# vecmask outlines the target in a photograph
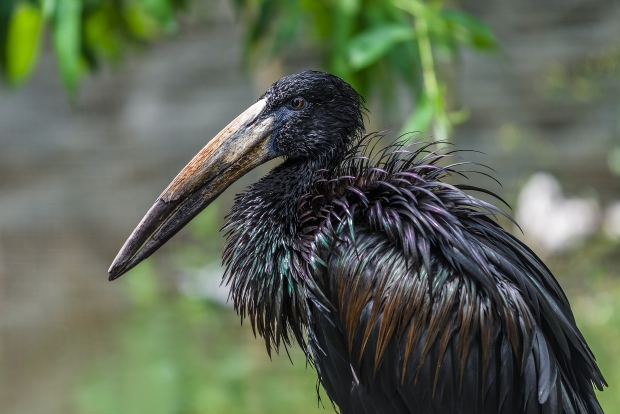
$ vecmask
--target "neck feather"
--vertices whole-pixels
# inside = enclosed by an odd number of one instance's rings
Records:
[[[249,188],[246,193],[238,195],[224,227],[227,238],[223,255],[223,262],[226,267],[225,280],[230,286],[230,296],[233,300],[235,308],[242,318],[249,316],[253,330],[265,338],[268,352],[274,347],[277,352],[281,341],[286,348],[294,339],[305,349],[304,329],[308,322],[308,314],[306,296],[306,286],[309,274],[308,267],[296,242],[298,227],[297,207],[301,197],[308,192],[320,168],[308,162],[287,160]]]

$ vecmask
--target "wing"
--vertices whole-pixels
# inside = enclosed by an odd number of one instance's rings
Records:
[[[552,276],[527,248],[497,227],[493,236],[472,235],[469,241],[493,278],[494,291],[490,292],[476,280],[482,276],[471,273],[485,271],[475,266],[474,259],[456,251],[431,247],[428,267],[413,262],[382,233],[365,228],[356,228],[354,238],[347,232],[321,254],[325,264],[316,276],[332,308],[314,308],[315,356],[321,380],[331,398],[338,402],[343,413],[595,413],[602,413],[593,392],[592,382],[602,387],[602,377],[584,340],[577,328],[565,298]]]

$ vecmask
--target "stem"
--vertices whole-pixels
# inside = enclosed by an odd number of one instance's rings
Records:
[[[414,28],[416,35],[420,56],[422,70],[424,89],[429,100],[434,109],[433,112],[433,120],[431,124],[433,135],[436,141],[443,141],[447,139],[451,129],[451,124],[446,112],[445,104],[442,99],[440,88],[436,75],[435,66],[428,24],[428,15],[432,12],[423,0],[409,1],[395,0],[394,4],[398,7],[410,13],[415,19],[415,23]]]
[[[432,48],[429,35],[427,21],[420,15],[416,16],[415,28],[420,54],[423,76],[424,85],[427,93],[433,102],[435,102],[438,94],[438,84],[436,79],[434,66],[435,66],[432,52]]]

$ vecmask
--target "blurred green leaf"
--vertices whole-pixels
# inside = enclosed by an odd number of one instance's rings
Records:
[[[470,118],[471,114],[469,109],[467,108],[461,108],[461,109],[453,111],[448,112],[447,115],[449,120],[451,124],[456,125],[465,122]]]
[[[128,44],[138,45],[155,40],[162,34],[174,33],[178,29],[177,12],[186,6],[188,0],[0,0],[0,67],[7,82],[17,84],[24,81],[36,64],[41,34],[44,28],[50,26],[52,43],[57,60],[60,76],[68,92],[74,97],[81,76],[87,71],[95,71],[101,61],[117,61]]]
[[[9,82],[13,84],[19,84],[26,80],[31,72],[37,59],[40,47],[40,38],[43,26],[42,14],[38,8],[27,2],[21,1],[14,7],[13,14],[8,29],[6,44],[6,75]]]
[[[317,407],[316,374],[310,369],[304,369],[305,357],[298,347],[291,349],[290,356],[297,363],[293,367],[285,356],[274,357],[272,362],[266,355],[263,342],[254,338],[249,327],[239,327],[239,317],[229,309],[182,297],[161,295],[156,306],[130,308],[109,337],[108,355],[98,361],[93,361],[89,371],[75,384],[74,405],[76,413],[128,414],[133,413],[166,414],[200,414],[204,413],[257,414],[262,413],[281,414],[294,412],[327,413],[325,409]],[[150,274],[152,280],[157,280],[156,274]]]
[[[332,9],[332,14],[330,15],[331,27],[328,43],[329,52],[327,62],[327,69],[334,74],[346,80],[351,81],[353,86],[357,87],[355,80],[350,78],[351,68],[347,61],[346,49],[348,41],[354,33],[354,23],[355,25],[358,9],[358,2],[354,0],[350,1],[346,0],[342,0],[333,3]]]
[[[6,42],[9,28],[10,24],[10,20],[13,13],[13,9],[17,1],[15,0],[5,0],[0,2],[0,69],[2,70],[2,74],[6,76]]]
[[[286,13],[287,17],[286,19],[282,19],[279,24],[274,27],[274,41],[272,47],[272,54],[278,54],[285,50],[287,45],[292,42],[297,42],[300,30],[303,25],[303,10],[294,3],[288,2],[285,5],[285,9],[280,12]]]
[[[428,131],[431,122],[435,113],[435,109],[433,103],[425,93],[421,93],[416,101],[415,107],[412,113],[405,123],[401,131],[403,133]]]
[[[42,14],[44,19],[48,19],[52,17],[55,11],[56,6],[57,2],[62,0],[39,0],[40,8]]]
[[[53,42],[56,53],[61,76],[66,88],[71,94],[75,94],[78,81],[82,71],[80,49],[81,51],[81,21],[80,17],[82,5],[81,0],[62,0],[57,3],[54,19]]]
[[[84,22],[84,41],[86,49],[92,52],[95,61],[100,56],[110,60],[115,60],[120,57],[121,49],[117,34],[114,29],[116,15],[112,7],[103,4],[86,15]]]
[[[130,34],[141,40],[150,41],[154,40],[159,35],[160,31],[159,23],[155,16],[150,13],[143,3],[134,1],[128,3],[124,6],[123,13],[124,21]]]
[[[455,39],[461,43],[471,47],[477,50],[486,51],[494,51],[497,47],[497,43],[490,28],[485,24],[471,15],[461,11],[455,10],[443,10],[441,14],[451,27],[454,34]]]
[[[144,8],[148,15],[157,20],[158,22],[167,33],[174,33],[178,27],[176,21],[172,3],[168,0],[140,0],[140,3]],[[142,13],[143,16],[146,13]]]
[[[415,35],[411,28],[407,26],[394,24],[390,25],[383,25],[361,33],[351,39],[347,48],[347,53],[350,65],[355,70],[362,69],[374,63],[385,55],[391,49],[396,45],[402,42],[413,39]]]

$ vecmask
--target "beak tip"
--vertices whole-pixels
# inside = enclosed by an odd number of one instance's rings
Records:
[[[132,260],[128,260],[127,256],[123,254],[124,250],[121,250],[110,266],[108,270],[108,280],[112,281],[118,278],[126,273],[134,267],[137,263],[136,261],[135,264]]]
[[[110,267],[108,270],[108,281],[112,281],[118,278],[126,272],[114,262]]]

